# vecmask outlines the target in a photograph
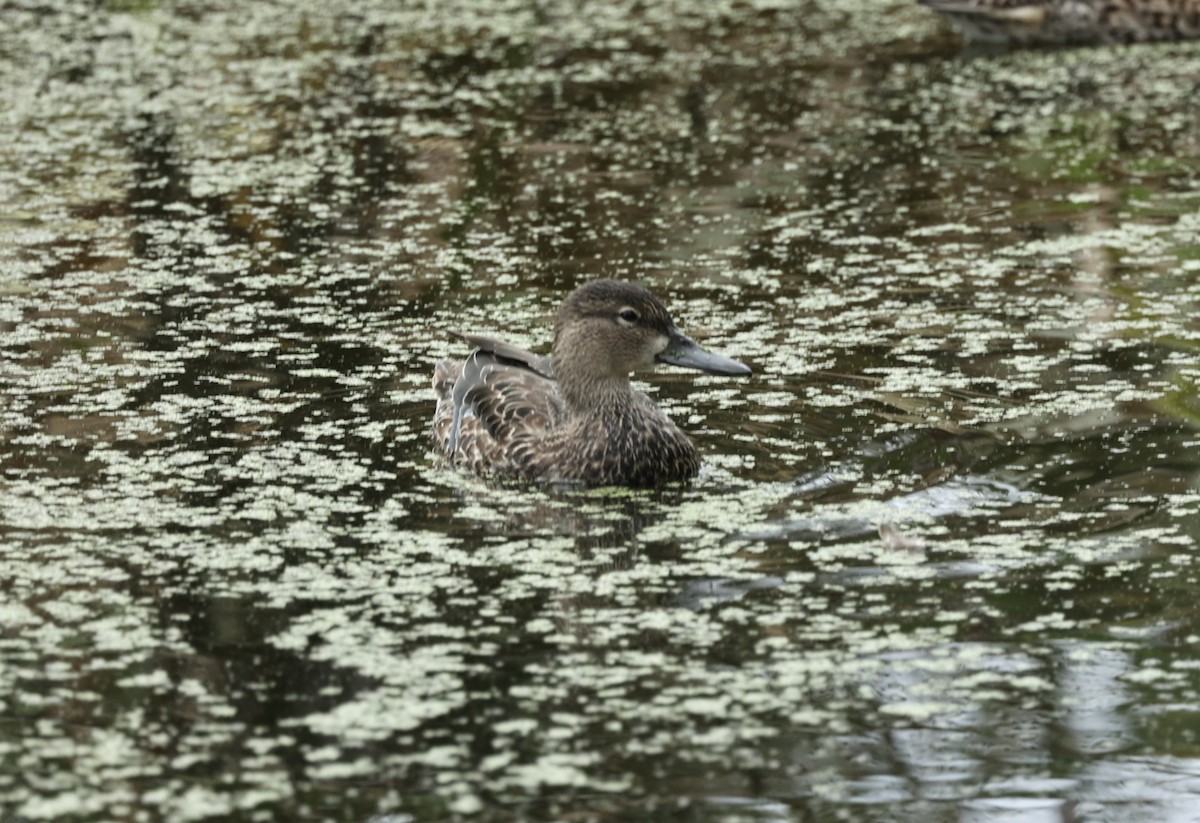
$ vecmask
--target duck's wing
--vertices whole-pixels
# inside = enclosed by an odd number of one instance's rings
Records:
[[[1047,20],[1047,2],[1031,0],[919,0],[920,3],[942,14],[961,29],[968,38],[984,42],[1004,43],[1011,40],[1020,41],[1035,37]]]
[[[549,360],[513,345],[489,338],[454,332],[456,336],[477,347],[461,364],[439,363],[435,369],[434,386],[438,401],[434,419],[434,437],[442,451],[455,463],[468,465],[476,471],[511,471],[515,453],[513,442],[537,439],[560,424],[566,413]]]
[[[1040,23],[1046,16],[1047,0],[918,0],[919,3],[945,14],[975,15],[1000,20],[1030,23]]]
[[[479,351],[489,353],[518,365],[523,365],[538,374],[548,379],[554,380],[553,368],[550,359],[533,353],[518,346],[487,336],[460,332],[449,328],[448,333],[453,336],[466,342]]]

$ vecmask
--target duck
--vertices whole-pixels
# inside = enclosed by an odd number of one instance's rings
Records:
[[[560,303],[555,323],[551,356],[547,358],[496,338],[449,329],[449,334],[474,348],[463,362],[440,361],[434,366],[433,387],[436,399],[432,430],[435,446],[451,464],[484,476],[555,485],[655,487],[696,477],[702,460],[692,440],[644,393],[631,385],[631,373],[668,364],[713,375],[748,376],[753,371],[741,362],[706,350],[679,330],[662,302],[643,285],[603,278],[578,286]]]
[[[922,4],[944,15],[970,40],[993,44],[1016,45],[1096,45],[1100,44],[1184,40],[1200,37],[1200,0],[918,0]]]

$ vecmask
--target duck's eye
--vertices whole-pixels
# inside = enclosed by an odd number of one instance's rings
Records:
[[[636,310],[627,307],[619,311],[618,316],[622,322],[631,324],[637,322],[640,318],[640,316]]]

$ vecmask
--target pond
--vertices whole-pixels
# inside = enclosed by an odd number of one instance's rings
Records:
[[[968,54],[944,20],[908,1],[427,2],[7,2],[0,50],[0,818],[17,821],[411,821],[464,820],[895,821],[1186,820],[1200,804],[1200,395],[1200,44]],[[433,364],[467,354],[446,328],[493,333],[545,353],[559,300],[576,285],[599,276],[635,280],[656,291],[688,334],[755,369],[748,379],[662,369],[638,381],[694,438],[706,462],[696,482],[649,491],[552,489],[490,482],[447,468],[430,446]]]

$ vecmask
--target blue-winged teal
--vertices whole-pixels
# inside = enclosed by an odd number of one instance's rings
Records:
[[[575,289],[562,304],[557,315],[551,360],[488,337],[450,332],[476,347],[463,363],[438,362],[433,383],[437,399],[432,433],[439,448],[453,462],[481,474],[588,485],[652,486],[694,477],[701,461],[692,441],[645,394],[630,387],[630,372],[666,363],[720,375],[750,375],[751,369],[734,360],[705,351],[678,330],[666,309],[652,293],[639,285],[600,279]]]
[[[1022,45],[1043,44],[1088,44],[1180,40],[1200,37],[1200,0],[918,0],[923,4],[945,15],[970,39],[986,42]]]

